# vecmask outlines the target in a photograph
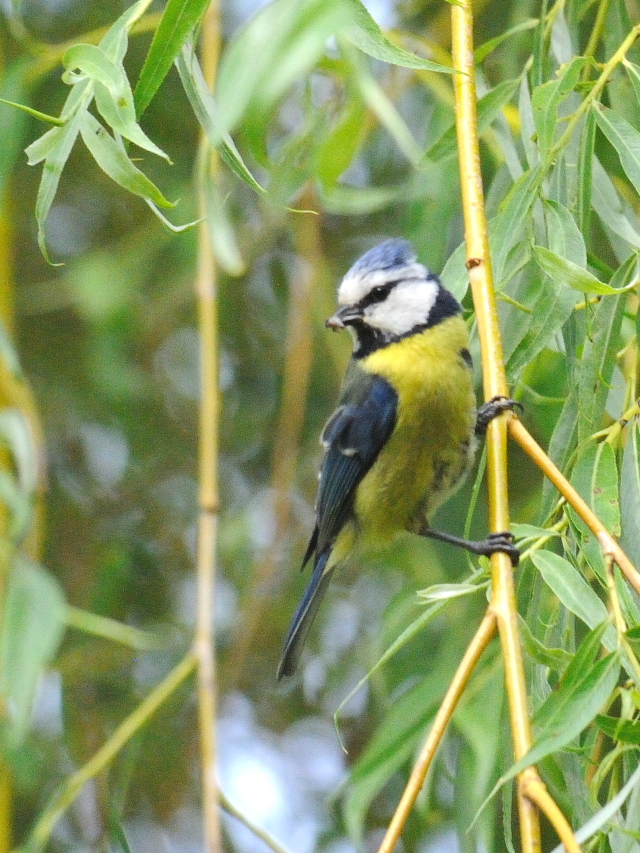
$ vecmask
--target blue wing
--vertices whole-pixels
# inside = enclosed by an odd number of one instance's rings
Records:
[[[352,510],[356,488],[373,464],[392,432],[396,421],[398,395],[386,379],[364,373],[358,379],[356,389],[348,389],[346,398],[329,420],[322,434],[322,439],[326,452],[321,469],[316,509],[317,515],[314,550],[319,555],[332,545]]]
[[[356,488],[371,467],[393,431],[396,421],[398,396],[390,384],[382,378],[365,373],[358,368],[359,376],[352,384],[348,375],[345,383],[346,387],[340,404],[324,428],[322,439],[326,451],[321,468],[316,508],[317,516],[316,525],[303,561],[303,568],[314,555],[314,571],[294,616],[286,639],[277,677],[294,674],[303,645],[333,570],[333,566],[326,568],[335,540],[352,512]]]

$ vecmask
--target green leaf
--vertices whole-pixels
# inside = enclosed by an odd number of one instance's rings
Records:
[[[556,689],[539,708],[533,718],[535,741],[532,749],[500,778],[485,803],[497,792],[500,787],[527,768],[568,745],[588,726],[607,702],[616,686],[620,670],[620,659],[616,652],[594,663],[605,625],[601,625],[587,635]]]
[[[418,590],[417,594],[420,599],[426,602],[432,602],[451,599],[476,593],[485,587],[470,583],[443,583],[433,585],[423,590]]]
[[[339,719],[343,709],[350,700],[364,685],[371,676],[375,673],[399,651],[425,628],[449,603],[447,599],[442,599],[427,608],[403,630],[395,638],[367,673],[341,702],[334,714],[334,722],[337,729]]]
[[[219,153],[221,158],[235,175],[257,192],[264,193],[265,189],[257,182],[249,170],[229,134],[222,130],[214,100],[208,89],[201,69],[191,44],[186,44],[182,52],[176,58],[175,63],[186,94],[198,121],[209,139],[210,143]]]
[[[618,567],[614,565],[614,581],[622,612],[625,622],[629,625],[640,625],[640,605],[637,596],[621,573]],[[640,653],[640,647],[636,647],[635,651]],[[630,632],[626,632],[627,637]]]
[[[414,197],[416,192],[412,181],[406,181],[395,186],[371,187],[353,187],[345,184],[337,183],[331,186],[323,187],[320,195],[323,207],[328,213],[341,215],[356,214],[368,214],[383,210],[395,202],[406,201]]]
[[[542,168],[538,165],[523,174],[512,187],[504,201],[493,225],[493,235],[496,242],[496,249],[492,251],[495,278],[498,285],[503,281],[507,258],[512,247],[522,238],[524,225],[535,202],[544,176]]]
[[[99,83],[94,83],[94,91],[96,107],[103,118],[112,129],[142,149],[155,154],[170,162],[168,155],[150,140],[137,123],[135,119],[135,112],[132,94],[127,82],[126,92],[116,98],[106,87]]]
[[[574,566],[563,558],[551,552],[540,550],[531,552],[531,559],[545,582],[565,607],[577,616],[591,629],[608,622],[609,618],[605,605]],[[604,636],[604,644],[610,650],[616,648],[617,642],[615,631],[612,625],[608,624]]]
[[[492,836],[495,825],[497,806],[484,812],[479,821],[473,821],[474,814],[493,784],[500,761],[500,755],[504,742],[504,709],[505,689],[504,670],[500,662],[496,665],[484,668],[470,690],[461,698],[452,721],[452,727],[457,735],[455,773],[453,810],[458,831],[466,836],[472,845],[469,849],[491,849],[491,847],[482,843]],[[491,724],[488,725],[487,714],[490,708]]]
[[[381,61],[402,67],[427,70],[447,74],[456,73],[454,69],[429,60],[423,59],[396,46],[383,34],[380,28],[360,0],[347,0],[353,11],[353,23],[346,33],[346,37],[353,45],[366,54]]]
[[[529,86],[529,80],[526,74],[522,77],[518,99],[518,110],[520,118],[521,130],[520,137],[528,165],[532,168],[536,166],[540,163],[539,151],[535,141],[536,135],[531,99],[531,94]]]
[[[543,272],[554,280],[583,293],[589,294],[612,295],[620,292],[610,286],[602,282],[587,270],[572,262],[561,257],[551,250],[541,246],[533,246],[533,255],[538,265]]]
[[[0,106],[0,126],[2,130],[2,144],[0,144],[0,197],[5,197],[5,187],[23,148],[28,125],[26,112]],[[28,87],[27,76],[32,68],[35,59],[31,57],[23,57],[12,61],[7,59],[0,78],[0,95],[5,103],[20,103],[21,105],[30,103],[32,87]]]
[[[612,535],[618,536],[621,530],[620,519],[620,507],[618,489],[618,475],[615,454],[610,444],[602,442],[597,444],[590,443],[581,453],[572,473],[571,482],[579,493]]]
[[[0,439],[6,448],[10,450],[20,486],[24,493],[31,499],[37,487],[40,474],[39,467],[40,463],[34,443],[34,438],[23,413],[17,409],[6,407],[0,411]]]
[[[602,427],[602,419],[610,386],[611,377],[616,363],[622,318],[626,302],[623,294],[612,298],[603,299],[591,312],[591,330],[585,339],[578,380],[577,397],[579,402],[578,423],[578,439],[582,442]],[[627,283],[635,280],[638,259],[637,255],[632,255],[616,271],[611,280],[611,286],[619,292]]]
[[[625,445],[621,469],[620,492],[622,539],[623,547],[636,566],[640,565],[640,457],[638,443],[638,433],[640,426],[635,419],[629,426],[627,441]]]
[[[170,208],[175,205],[166,199],[160,191],[133,163],[128,157],[124,148],[115,141],[98,121],[90,113],[86,112],[81,114],[80,125],[80,133],[85,144],[100,168],[116,183],[133,194],[149,200],[160,207]]]
[[[14,560],[9,577],[0,636],[0,691],[5,709],[8,713],[9,737],[14,746],[20,744],[26,735],[30,724],[32,706],[41,675],[54,657],[63,634],[65,615],[65,600],[61,588],[51,575],[38,565],[19,555]]]
[[[546,277],[540,283],[533,305],[530,321],[525,333],[508,358],[507,369],[510,381],[515,381],[520,374],[547,345],[551,342],[573,311],[576,300],[575,294],[560,285],[553,279]]]
[[[547,756],[562,749],[576,739],[581,732],[592,722],[598,713],[608,701],[617,683],[620,670],[620,661],[618,653],[613,653],[591,666],[583,669],[570,681],[562,680],[559,687],[540,708],[533,721],[538,730],[532,749],[499,780],[502,784],[520,773],[527,767],[537,763]],[[584,642],[590,641],[590,634]]]
[[[637,100],[640,104],[640,67],[631,62],[626,58],[623,62],[627,75],[632,85]]]
[[[109,29],[100,42],[100,47],[111,60],[116,63],[121,63],[126,53],[128,44],[128,34],[133,25],[142,17],[151,4],[152,0],[139,0],[125,10]]]
[[[488,130],[495,119],[512,99],[520,84],[520,78],[510,79],[498,84],[478,101],[477,107],[478,121],[478,130],[480,137]],[[429,148],[424,155],[424,159],[434,163],[442,161],[457,154],[457,141],[455,123],[452,122],[444,132]]]
[[[506,30],[499,35],[493,38],[476,48],[474,52],[474,57],[475,61],[478,65],[482,63],[486,57],[492,53],[496,48],[506,40],[513,35],[533,28],[538,25],[538,19],[529,19],[518,24]]]
[[[522,767],[540,761],[543,757],[559,750],[574,740],[587,725],[594,719],[598,712],[606,703],[616,686],[620,670],[620,661],[617,653],[613,653],[589,667],[580,670],[576,679],[570,682],[562,680],[559,689],[553,692],[534,717],[533,722],[538,731],[534,746],[527,757],[520,762]]]
[[[604,633],[608,624],[604,622],[587,634],[574,655],[562,676],[558,688],[552,692],[534,714],[532,720],[533,728],[536,733],[552,730],[561,723],[567,698],[571,695],[575,687],[583,685],[585,673],[593,669],[599,655]],[[604,658],[600,663],[608,659]]]
[[[136,86],[134,97],[138,117],[142,115],[152,100],[178,55],[209,5],[209,0],[169,0],[165,8],[159,25],[155,33]]]
[[[363,99],[370,109],[378,118],[381,124],[395,141],[399,149],[413,166],[418,166],[423,157],[422,151],[416,142],[411,132],[392,101],[386,94],[373,75],[364,68],[358,60],[358,55],[354,50],[352,59],[352,63],[356,69],[356,81]]]
[[[24,490],[15,476],[8,471],[0,470],[0,501],[3,505],[5,520],[5,539],[17,548],[21,546],[33,523],[33,496]]]
[[[620,720],[619,718],[602,715],[596,716],[596,723],[600,729],[612,739],[618,741],[640,745],[640,720]]]
[[[640,133],[628,122],[612,110],[599,104],[594,104],[593,109],[596,121],[600,129],[615,149],[619,157],[622,167],[637,193],[640,193]]]
[[[635,225],[636,219],[632,222],[626,212],[625,204],[616,189],[611,179],[595,155],[592,160],[592,175],[593,179],[591,203],[597,214],[604,224],[616,238],[621,238],[636,250],[640,249],[640,230]]]
[[[41,251],[47,262],[51,263],[48,256],[45,239],[45,224],[56,193],[63,169],[70,154],[81,127],[83,113],[78,111],[67,122],[64,126],[52,129],[26,149],[29,164],[34,164],[44,159],[44,166],[37,197],[35,211],[38,230],[38,243]]]
[[[544,276],[535,298],[529,299],[526,304],[532,306],[531,319],[525,333],[508,360],[508,372],[511,382],[515,380],[523,369],[552,341],[572,313],[578,298],[576,294],[559,283],[555,277]],[[569,210],[558,202],[543,199],[543,206],[546,223],[547,240],[550,250],[562,257],[579,265],[586,265],[586,250],[583,239]]]
[[[638,767],[618,793],[613,797],[600,809],[596,812],[590,820],[573,833],[578,844],[583,844],[612,821],[618,822],[620,818],[620,811],[625,802],[635,790],[637,794],[637,787],[640,780],[640,767]],[[559,845],[551,853],[564,853],[565,849],[563,845]],[[624,850],[629,853],[633,850],[633,843],[631,839],[631,845]]]
[[[558,78],[538,86],[532,91],[532,104],[534,120],[537,133],[538,145],[542,159],[546,157],[553,143],[558,125],[558,114],[560,104],[576,86],[580,79],[581,73],[588,61],[585,57],[576,57],[558,71]]]
[[[549,442],[548,453],[550,457],[560,470],[565,470],[576,444],[578,431],[577,423],[579,409],[577,391],[577,383],[570,378],[567,398],[556,424]],[[541,518],[546,518],[557,500],[558,492],[548,479],[543,482],[543,498],[541,510]],[[572,356],[568,356],[568,367],[572,362]],[[571,323],[571,319],[567,325]]]
[[[88,44],[78,44],[69,49],[62,59],[69,73],[78,69],[93,82],[96,105],[99,112],[112,129],[140,147],[168,160],[168,156],[146,136],[137,123],[132,91],[122,63],[112,61],[101,47]],[[67,82],[74,82],[74,78],[67,78]]]
[[[525,523],[519,523],[515,522],[511,524],[511,530],[513,534],[518,541],[523,540],[535,540],[543,537],[554,536],[554,537],[560,534],[556,531],[552,531],[536,525]]]
[[[548,648],[533,635],[525,620],[519,617],[519,628],[524,650],[537,662],[544,666],[556,671],[561,672],[565,670],[573,658],[571,654],[563,649],[559,648]]]
[[[354,21],[354,4],[348,0],[273,0],[259,11],[228,45],[220,64],[215,94],[220,126],[225,132],[231,132],[242,122],[263,122],[271,110],[291,86],[313,68],[320,57],[325,52],[327,39],[332,36],[338,38],[346,34],[347,29]]]
[[[427,725],[435,713],[439,701],[446,687],[446,675],[439,669],[429,678],[423,680],[398,698],[390,707],[385,717],[352,769],[344,805],[345,823],[350,837],[356,841],[362,838],[365,817],[372,800],[380,791],[389,778],[410,758],[421,739],[425,737]]]
[[[592,193],[594,148],[595,138],[595,120],[591,111],[586,115],[580,137],[580,142],[577,172],[577,186],[576,217],[580,231],[584,234],[590,234],[591,205]]]
[[[214,178],[210,178],[206,185],[206,199],[207,215],[206,219],[210,235],[213,253],[222,269],[230,275],[239,276],[243,274],[246,269],[230,216],[228,205],[221,195],[219,187]]]
[[[124,70],[117,67],[98,45],[86,44],[76,44],[67,50],[63,57],[63,64],[67,71],[63,78],[65,82],[72,84],[85,78],[102,83],[106,87],[117,97],[126,90],[128,83]],[[77,68],[81,71],[80,75],[75,74]]]
[[[587,260],[587,254],[584,239],[571,213],[564,205],[552,200],[544,199],[543,206],[545,215],[548,247],[559,256],[580,266],[586,266]]]
[[[342,173],[350,166],[362,144],[367,133],[367,125],[365,120],[367,112],[366,108],[360,97],[352,97],[346,107],[346,111],[324,141],[320,143],[317,153],[316,172],[320,181],[327,185],[335,183]]]

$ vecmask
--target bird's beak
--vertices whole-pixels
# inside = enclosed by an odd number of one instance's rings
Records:
[[[326,320],[325,326],[334,330],[341,330],[351,323],[362,318],[361,312],[353,306],[342,306],[336,313]]]

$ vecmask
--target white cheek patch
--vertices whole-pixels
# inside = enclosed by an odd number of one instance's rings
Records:
[[[365,310],[364,318],[367,324],[383,332],[396,336],[401,336],[408,333],[415,327],[426,323],[438,296],[439,286],[435,280],[414,280],[401,283],[391,291],[383,302],[371,305]]]

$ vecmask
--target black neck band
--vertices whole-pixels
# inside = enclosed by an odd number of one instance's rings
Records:
[[[362,321],[351,323],[357,335],[357,347],[354,351],[353,356],[356,360],[364,358],[381,348],[423,331],[434,326],[451,317],[460,314],[462,310],[460,305],[452,294],[447,290],[440,287],[434,304],[425,323],[419,323],[406,333],[402,335],[395,335],[383,332]]]

